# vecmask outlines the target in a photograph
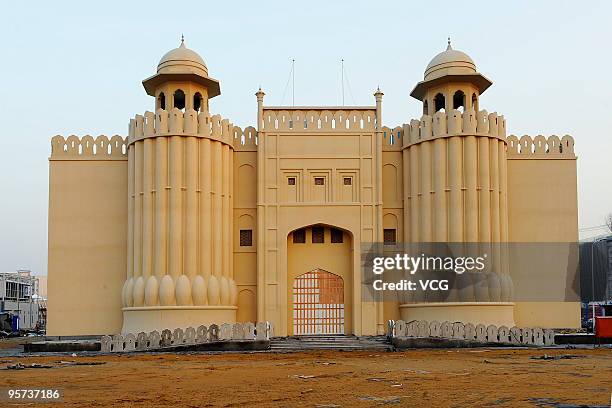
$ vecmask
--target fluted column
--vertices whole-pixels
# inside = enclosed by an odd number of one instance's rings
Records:
[[[447,199],[446,195],[447,179],[447,155],[446,153],[447,143],[446,139],[436,139],[434,143],[433,176],[434,186],[434,235],[433,240],[437,242],[447,242]]]
[[[137,139],[128,146],[128,257],[127,278],[122,291],[124,310],[124,331],[145,326],[159,329],[174,327],[177,317],[193,324],[234,322],[236,312],[237,290],[233,277],[232,249],[233,175],[233,152],[230,135],[234,128],[229,122],[202,111],[198,117],[191,109],[185,112],[175,109],[170,112],[161,109],[154,115],[149,112],[145,114],[146,120],[140,115],[130,123],[130,137]]]
[[[133,145],[128,146],[128,215],[127,238],[127,278],[123,288],[122,299],[124,306],[132,306],[132,297],[130,283],[133,279],[134,273],[134,223],[135,201],[135,166],[134,153],[135,149]]]
[[[410,184],[411,206],[411,242],[418,242],[420,239],[420,228],[421,222],[420,211],[421,201],[420,186],[419,145],[413,145],[409,147],[410,165]]]
[[[134,144],[135,154],[134,163],[134,193],[135,197],[134,218],[134,253],[133,258],[134,262],[133,273],[134,278],[142,277],[142,247],[143,237],[142,224],[143,202],[143,141],[139,141]]]
[[[169,179],[170,183],[169,200],[169,231],[168,235],[169,245],[169,275],[175,280],[182,274],[183,270],[182,248],[183,240],[182,234],[183,230],[182,202],[183,172],[183,139],[179,136],[170,136],[169,157]]]
[[[234,278],[234,261],[233,257],[234,249],[233,231],[234,233],[233,225],[234,215],[233,210],[234,206],[233,197],[234,175],[234,153],[233,149],[229,149],[229,171],[228,184],[229,206],[228,212],[229,214],[229,235],[228,233],[229,244],[227,249],[229,253],[229,270],[228,275],[230,279]]]
[[[197,221],[198,217],[197,200],[198,162],[198,156],[197,141],[195,137],[184,138],[185,144],[185,220],[184,224],[185,228],[184,255],[184,274],[193,279],[197,273],[197,238],[198,225]]]
[[[508,220],[507,197],[507,159],[506,144],[500,141],[498,145],[499,168],[500,180],[500,216],[501,220],[500,229],[500,237],[501,241],[506,242],[508,241]]]
[[[479,163],[478,174],[479,196],[479,222],[479,240],[483,242],[491,242],[491,226],[490,199],[491,195],[490,188],[490,179],[489,140],[485,137],[480,137],[478,140],[478,155]]]
[[[155,140],[149,138],[144,140],[143,163],[143,206],[142,215],[143,219],[142,224],[142,240],[143,244],[142,255],[142,275],[145,280],[153,273],[153,250],[154,238],[153,234],[154,222],[153,214],[154,202],[155,164]]]
[[[404,215],[410,218],[410,240],[414,242],[465,242],[474,243],[463,247],[476,255],[487,254],[486,268],[482,272],[462,275],[457,278],[462,290],[451,292],[445,300],[465,302],[505,302],[512,299],[512,283],[508,273],[508,253],[504,246],[497,244],[508,241],[507,164],[504,118],[494,113],[452,110],[447,113],[435,113],[433,119],[427,116],[411,122],[409,139],[404,147],[405,191]],[[416,294],[408,300],[418,304],[427,298],[434,301],[438,298]],[[507,312],[508,305],[499,305],[500,310]]]
[[[168,155],[168,141],[166,137],[156,139],[155,148],[156,146],[156,160],[155,187],[156,191],[155,198],[155,272],[155,276],[158,282],[168,272],[167,245],[168,221]]]
[[[478,227],[479,223],[478,210],[477,172],[478,163],[477,154],[477,144],[475,135],[465,137],[464,149],[465,161],[464,159],[465,181],[465,226],[466,230],[465,239],[466,242],[478,242]]]
[[[208,139],[200,139],[200,181],[201,185],[200,216],[200,273],[205,277],[209,277],[213,268],[212,263],[212,201],[211,197],[212,183],[211,148],[211,141]]]
[[[462,197],[463,165],[463,156],[462,141],[460,137],[451,137],[449,141],[448,173],[449,179],[450,196],[449,203],[449,242],[463,242],[463,201]]]
[[[490,207],[491,205],[491,243],[493,243],[492,258],[492,263],[493,271],[499,274],[501,271],[501,264],[499,246],[495,244],[501,242],[500,195],[499,170],[499,152],[498,145],[500,142],[496,139],[491,139],[489,143],[490,151],[489,157],[490,161],[490,176],[491,184],[490,188],[491,192],[490,196],[491,200]]]
[[[212,196],[212,200],[213,226],[212,230],[213,252],[213,265],[212,274],[218,278],[222,276],[223,271],[222,267],[223,247],[222,217],[221,213],[222,209],[222,176],[223,172],[222,155],[222,148],[221,143],[216,141],[212,143]]]
[[[508,242],[508,221],[507,198],[507,170],[506,143],[500,141],[498,145],[499,168],[500,182],[500,240],[505,243]],[[502,246],[501,257],[502,272],[504,275],[509,276],[509,263],[507,246]],[[506,291],[513,285],[508,281]],[[511,298],[511,294],[508,294],[507,298]]]
[[[420,205],[421,227],[421,242],[432,242],[432,201],[431,197],[432,185],[432,142],[425,142],[420,145],[421,159],[421,167],[420,165],[421,181],[420,190],[421,194]]]
[[[411,185],[410,156],[409,149],[405,149],[402,151],[403,171],[404,173],[402,178],[404,201],[403,210],[404,228],[403,242],[407,243],[411,241],[411,233],[413,220],[410,215],[414,200],[411,191]],[[406,139],[408,136],[408,129],[406,128],[404,134]]]
[[[221,146],[222,159],[221,195],[222,199],[222,211],[221,215],[222,223],[222,272],[222,276],[229,278],[230,270],[230,255],[231,251],[230,228],[230,219],[231,217],[229,203],[229,192],[230,188],[229,179],[230,150],[228,145],[224,144]]]

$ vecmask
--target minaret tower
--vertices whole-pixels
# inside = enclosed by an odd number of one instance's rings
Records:
[[[182,38],[180,46],[166,53],[159,62],[156,74],[142,81],[147,94],[155,97],[155,113],[147,112],[131,120],[128,141],[128,238],[127,277],[123,289],[123,333],[235,322],[237,289],[233,279],[232,246],[233,124],[209,113],[209,99],[220,94],[219,82],[209,76],[205,61],[195,52],[187,48]]]
[[[508,242],[507,167],[507,146],[505,120],[502,116],[479,109],[479,98],[493,82],[477,71],[473,60],[463,52],[453,49],[449,38],[446,50],[435,56],[425,69],[424,79],[415,86],[410,95],[423,102],[423,117],[405,126],[403,145],[404,179],[404,219],[409,220],[404,237],[405,242],[479,243],[470,247],[482,248],[482,253],[488,253],[490,266],[486,272],[470,276],[461,274],[458,279],[463,281],[459,290],[452,291],[450,299],[439,299],[444,302],[436,305],[421,302],[425,299],[406,299],[406,304],[400,306],[403,319],[438,319],[468,321],[488,321],[508,325],[513,323],[512,284],[504,258],[505,254],[498,243]]]

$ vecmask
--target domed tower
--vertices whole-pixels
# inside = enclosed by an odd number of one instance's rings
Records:
[[[479,97],[493,83],[477,71],[475,63],[466,53],[453,49],[449,41],[446,50],[435,56],[427,66],[423,80],[414,87],[411,96],[423,102],[423,115],[420,120],[413,120],[404,128],[403,153],[405,186],[404,191],[405,218],[409,227],[404,238],[405,242],[474,243],[463,245],[471,252],[487,253],[487,269],[480,274],[465,274],[457,276],[457,284],[446,299],[438,299],[440,304],[435,308],[421,301],[432,299],[408,299],[400,308],[405,319],[446,320],[458,320],[509,325],[513,323],[512,285],[500,243],[508,240],[506,136],[505,120],[502,116],[479,109]]]
[[[123,332],[132,332],[169,329],[215,323],[235,322],[237,289],[233,279],[233,268],[231,255],[233,162],[233,125],[208,111],[208,100],[220,94],[219,82],[209,76],[205,62],[196,52],[187,48],[182,40],[180,46],[166,53],[159,62],[156,75],[142,81],[146,92],[155,98],[155,113],[149,112],[131,119],[128,140],[128,241],[127,278],[123,288]]]
[[[454,109],[468,110],[472,109],[477,112],[479,107],[478,101],[481,94],[486,91],[492,83],[489,79],[477,72],[475,63],[466,53],[453,49],[449,40],[446,50],[435,56],[426,67],[423,81],[419,82],[411,92],[411,96],[423,102],[423,114],[431,116],[435,113],[442,110],[448,112]]]
[[[197,112],[208,111],[208,99],[220,95],[220,87],[218,81],[208,76],[208,69],[204,61],[199,54],[185,46],[183,38],[179,47],[169,51],[161,59],[157,68],[157,74],[144,80],[143,85],[148,95],[154,96],[156,100],[155,109],[171,109],[176,107],[181,110],[193,109]]]

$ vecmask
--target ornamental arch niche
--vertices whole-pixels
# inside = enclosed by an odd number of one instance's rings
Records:
[[[352,333],[352,319],[353,303],[352,294],[353,280],[352,249],[353,241],[351,233],[333,226],[321,224],[316,224],[293,230],[287,237],[287,326],[289,335],[315,335],[348,334]]]

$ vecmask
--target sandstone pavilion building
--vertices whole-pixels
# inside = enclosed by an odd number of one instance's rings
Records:
[[[480,98],[493,82],[478,72],[472,58],[450,46],[431,60],[411,94],[423,106],[423,116],[398,127],[382,126],[382,91],[376,90],[372,106],[267,106],[261,88],[256,94],[257,124],[241,128],[209,110],[209,100],[221,94],[219,82],[211,77],[202,57],[182,43],[161,58],[156,74],[142,81],[146,92],[154,98],[154,109],[130,119],[128,136],[56,136],[52,138],[49,184],[49,272],[48,335],[96,335],[248,321],[271,321],[277,336],[317,333],[382,334],[389,319],[454,319],[497,324],[551,327],[578,327],[580,312],[577,302],[515,302],[508,296],[511,278],[500,281],[503,290],[478,292],[469,298],[441,305],[395,302],[366,302],[362,300],[360,262],[362,242],[577,242],[576,156],[571,136],[507,136],[505,117],[482,109]],[[327,287],[326,297],[295,296],[296,292],[313,287]]]

